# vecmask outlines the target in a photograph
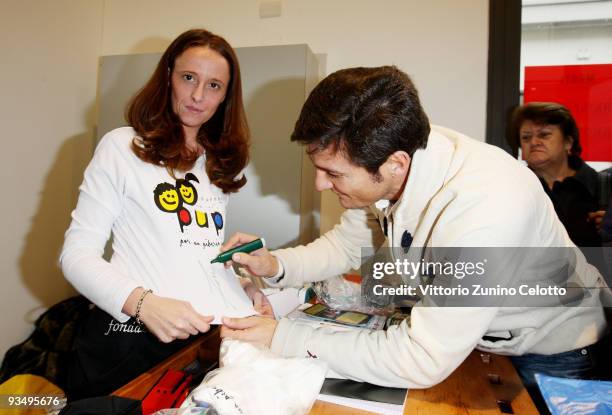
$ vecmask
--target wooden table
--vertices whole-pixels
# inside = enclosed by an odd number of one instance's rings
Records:
[[[414,389],[409,391],[404,408],[404,414],[434,415],[445,414],[477,415],[502,414],[497,401],[508,402],[515,414],[539,414],[509,359],[503,356],[482,353],[475,350],[468,357],[446,380],[436,386],[423,390]],[[212,368],[216,365],[220,343],[219,328],[217,327],[165,361],[146,372],[113,393],[115,395],[137,399],[142,399],[161,376],[167,368],[182,369],[197,358],[204,368]],[[320,401],[316,401],[309,415],[368,415],[368,412]]]

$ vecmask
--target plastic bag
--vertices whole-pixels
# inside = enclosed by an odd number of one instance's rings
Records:
[[[535,374],[537,383],[549,409],[553,415],[604,414],[612,414],[612,381],[606,381],[571,379],[560,378],[539,374]]]
[[[394,310],[394,305],[389,301],[384,305],[375,306],[372,304],[366,304],[364,298],[361,294],[360,276],[348,275],[350,276],[338,276],[314,283],[313,287],[318,299],[331,308],[339,310],[346,310],[357,311],[369,314],[377,314],[390,315]]]
[[[220,368],[208,373],[201,384],[187,398],[180,408],[197,408],[207,404],[213,407],[221,415],[293,414],[298,415],[307,413],[317,397],[323,382],[327,368],[326,363],[317,359],[305,358],[284,358],[276,356],[269,349],[233,340],[226,339],[222,342],[220,352]]]
[[[152,415],[222,415],[210,406],[199,406],[201,407],[183,408],[175,408],[163,409],[156,412]]]

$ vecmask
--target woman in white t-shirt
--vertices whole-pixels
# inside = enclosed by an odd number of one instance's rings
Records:
[[[252,314],[253,308],[263,314],[273,314],[264,295],[249,282],[242,282],[220,264],[210,265],[224,239],[225,215],[229,193],[238,191],[247,181],[242,172],[248,160],[248,128],[243,107],[239,64],[234,51],[224,39],[205,30],[197,29],[185,32],[172,42],[161,58],[151,78],[130,102],[125,115],[129,126],[111,131],[102,138],[87,169],[60,258],[64,275],[77,289],[97,306],[77,336],[75,359],[70,365],[67,392],[74,398],[108,393],[185,345],[187,338],[209,330],[216,310],[240,316]],[[113,254],[109,262],[103,259],[103,250],[112,232]]]

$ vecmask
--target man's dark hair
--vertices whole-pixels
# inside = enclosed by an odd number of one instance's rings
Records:
[[[334,151],[344,151],[351,162],[364,168],[373,175],[377,175],[379,168],[393,152],[403,150],[412,156],[417,149],[426,147],[430,128],[429,121],[420,103],[417,91],[410,79],[405,73],[393,66],[385,66],[373,68],[349,68],[332,73],[317,85],[310,94],[302,109],[290,139],[307,145],[316,144],[317,151],[330,148]]]

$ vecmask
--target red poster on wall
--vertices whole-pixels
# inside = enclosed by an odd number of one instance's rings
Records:
[[[580,142],[583,149],[582,158],[587,161],[612,161],[612,64],[595,64],[591,65],[533,66],[525,68],[524,102],[542,101],[557,102],[565,106],[570,110],[577,122],[580,134]]]

